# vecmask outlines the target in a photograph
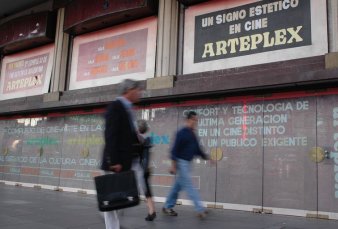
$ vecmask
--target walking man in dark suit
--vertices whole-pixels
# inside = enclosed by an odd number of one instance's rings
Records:
[[[105,144],[103,152],[101,169],[106,172],[116,172],[127,171],[132,168],[133,160],[137,162],[138,154],[138,150],[136,146],[140,144],[133,112],[132,108],[132,104],[138,101],[140,97],[141,91],[139,83],[130,79],[126,79],[119,85],[121,86],[120,91],[121,96],[116,98],[108,107],[105,116],[105,133],[104,131]],[[104,212],[104,214],[106,229],[120,229],[119,221],[116,210],[109,212]]]

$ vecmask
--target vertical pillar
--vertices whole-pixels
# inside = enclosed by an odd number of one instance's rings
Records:
[[[328,16],[329,42],[329,52],[338,52],[338,1],[336,0],[328,0]]]
[[[325,66],[327,69],[332,68],[338,68],[338,1],[336,0],[327,0],[328,26],[328,33],[329,49],[329,53],[325,55]]]
[[[177,51],[178,49],[177,60],[177,74],[179,75],[183,74],[183,64],[184,46],[184,33],[185,15],[185,7],[184,5],[180,3],[179,12],[178,37],[178,45]]]
[[[178,30],[179,8],[179,3],[175,0],[159,0],[158,26],[157,52],[156,57],[156,71],[155,76],[157,77],[173,75],[176,75],[177,57],[177,42]]]
[[[69,39],[69,35],[63,32],[64,22],[65,9],[61,7],[58,11],[57,20],[56,34],[55,39],[55,48],[54,55],[53,68],[51,82],[50,92],[56,92],[63,91],[65,90],[66,82],[67,61],[68,53]]]

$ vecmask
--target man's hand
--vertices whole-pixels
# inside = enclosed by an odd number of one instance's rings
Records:
[[[121,171],[122,169],[122,165],[120,164],[115,164],[117,165],[113,165],[109,167],[109,170],[117,173]]]
[[[172,161],[172,164],[169,170],[169,173],[173,175],[177,174],[176,173],[176,169],[177,171],[176,166],[176,162],[174,161]]]

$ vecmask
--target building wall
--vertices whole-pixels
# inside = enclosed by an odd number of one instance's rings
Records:
[[[104,128],[102,114],[106,105],[117,96],[118,83],[125,77],[139,79],[145,90],[137,111],[138,118],[146,119],[150,124],[153,143],[153,161],[154,171],[152,182],[157,201],[163,201],[174,178],[166,173],[169,165],[168,154],[174,133],[180,126],[186,110],[197,110],[200,119],[197,132],[207,153],[217,160],[217,167],[199,160],[195,161],[194,180],[206,205],[225,209],[254,210],[293,215],[327,217],[338,220],[337,158],[336,129],[338,98],[338,90],[334,87],[338,75],[335,44],[337,13],[335,1],[319,1],[307,0],[311,7],[305,10],[309,17],[303,20],[298,8],[266,14],[272,32],[299,23],[312,29],[306,43],[296,47],[282,47],[230,57],[224,56],[206,61],[194,62],[195,45],[199,42],[204,48],[206,43],[196,39],[197,34],[217,44],[218,30],[209,25],[210,33],[198,34],[198,28],[194,24],[201,16],[231,13],[259,5],[259,1],[208,1],[187,7],[175,1],[159,0],[156,16],[150,16],[154,23],[141,23],[149,19],[149,15],[116,25],[113,19],[121,19],[114,13],[107,18],[90,20],[73,28],[64,29],[66,9],[57,9],[56,36],[50,73],[51,85],[33,96],[30,92],[17,98],[15,92],[12,98],[3,98],[0,102],[0,146],[0,180],[10,184],[20,183],[30,186],[39,185],[45,188],[92,192],[94,188],[92,178],[99,174],[100,155],[103,143],[102,132]],[[146,73],[130,72],[113,77],[106,75],[98,75],[103,81],[92,79],[80,86],[74,77],[82,60],[79,54],[85,47],[108,40],[112,42],[122,38],[128,40],[127,36],[143,27],[150,31],[142,44],[149,48],[139,60],[145,60],[146,66],[151,66]],[[8,64],[8,60],[23,61],[33,58],[24,54],[35,50],[21,51],[3,57],[1,62]],[[231,34],[238,37],[251,36],[270,28]],[[102,30],[94,27],[101,19],[110,25]],[[129,48],[137,48],[139,43],[132,41]],[[102,53],[91,51],[88,55],[94,53],[93,59]],[[181,200],[185,204],[190,204],[184,195]],[[145,12],[132,10],[134,16]],[[235,23],[243,25],[249,18]],[[90,31],[80,30],[85,24]],[[6,71],[3,64],[2,80]],[[91,66],[89,61],[82,66]],[[296,11],[297,18],[292,18]]]

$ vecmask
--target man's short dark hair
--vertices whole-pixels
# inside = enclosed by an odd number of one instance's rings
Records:
[[[125,79],[124,81],[120,83],[119,88],[119,94],[122,95],[123,95],[129,91],[129,90],[137,88],[140,88],[140,83],[137,81],[129,79]]]
[[[195,111],[189,111],[186,116],[186,119],[190,119],[198,115],[197,114]]]

